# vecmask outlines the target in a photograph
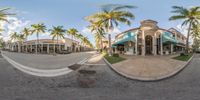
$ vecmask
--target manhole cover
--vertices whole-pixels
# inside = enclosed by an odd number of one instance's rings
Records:
[[[82,66],[79,64],[75,64],[68,67],[69,68],[73,70],[76,70],[80,68]]]

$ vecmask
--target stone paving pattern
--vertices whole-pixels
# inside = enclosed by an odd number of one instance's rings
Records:
[[[154,78],[156,77],[168,75],[170,73],[171,73],[180,67],[181,67],[187,62],[181,61],[179,61],[171,58],[178,55],[166,56],[130,56],[120,55],[123,57],[127,59],[127,60],[117,63],[112,65],[116,70],[130,76],[141,78]]]

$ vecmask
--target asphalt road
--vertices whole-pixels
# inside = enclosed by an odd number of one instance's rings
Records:
[[[33,54],[27,54],[23,53],[9,52],[3,51],[4,55],[17,62],[25,66],[32,67],[30,68],[45,69],[57,69],[64,68],[75,63],[77,63],[91,56],[95,53],[94,51],[86,52],[80,52],[68,54],[62,54],[64,55],[57,54],[56,56],[43,54],[37,54],[39,55]]]
[[[120,76],[111,70],[108,66],[104,65],[98,65],[90,66],[90,69],[96,70],[98,74],[95,74],[96,79],[96,83],[94,87],[90,88],[83,88],[78,85],[77,80],[77,73],[76,71],[72,73],[62,76],[51,78],[44,78],[28,75],[21,72],[11,66],[7,61],[0,57],[0,100],[199,100],[200,98],[200,55],[195,55],[194,58],[188,66],[180,73],[175,76],[165,80],[154,82],[142,82],[131,80],[125,78]]]

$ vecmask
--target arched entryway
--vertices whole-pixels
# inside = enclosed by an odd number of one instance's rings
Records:
[[[148,35],[145,37],[145,46],[146,54],[148,55],[152,54],[152,36]]]

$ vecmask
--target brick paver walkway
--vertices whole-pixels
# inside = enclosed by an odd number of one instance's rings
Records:
[[[176,55],[166,56],[144,56],[146,57],[140,56],[126,56],[122,55],[123,57],[127,59],[127,60],[114,64],[113,65],[114,68],[118,71],[126,75],[135,77],[147,79],[149,78],[151,79],[167,75],[171,73],[177,69],[180,69],[186,62],[176,60],[172,59],[173,56],[177,56]]]

